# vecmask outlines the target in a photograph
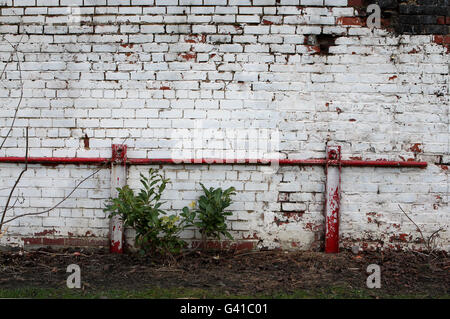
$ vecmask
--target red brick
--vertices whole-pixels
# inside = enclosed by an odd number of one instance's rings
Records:
[[[320,46],[306,45],[308,52],[311,52],[320,53]]]
[[[193,247],[191,248],[204,249],[208,249],[221,250],[222,248],[222,243],[219,241],[206,241],[206,243],[205,243],[202,241],[193,241],[191,246]]]
[[[109,241],[106,239],[85,238],[84,238],[65,238],[64,243],[65,246],[81,246],[98,247],[100,246],[105,247],[109,245]]]
[[[52,245],[63,246],[64,244],[64,238],[42,238],[42,241],[43,245]]]
[[[348,4],[346,5],[350,6],[357,7],[362,7],[363,5],[363,0],[348,0]]]
[[[255,245],[254,246],[254,242],[248,241],[244,241],[236,244],[235,245],[233,248],[239,251],[242,250],[253,250]]]
[[[381,25],[385,27],[391,26],[389,25],[391,24],[390,20],[381,18]]]
[[[24,244],[25,245],[42,245],[42,238],[38,238],[34,237],[32,238],[23,238]]]
[[[356,17],[339,17],[337,20],[337,24],[346,25],[357,25],[361,26],[363,23],[361,19],[362,18]]]
[[[443,42],[443,36],[439,35],[435,35],[434,38],[434,42],[438,44],[442,44]]]
[[[201,35],[197,34],[190,34],[185,37],[185,42],[190,43],[205,43],[206,41],[206,36],[205,34]]]
[[[253,250],[255,247],[255,242],[253,241],[242,241],[235,243],[237,242],[227,241],[207,241],[205,245],[204,245],[203,241],[194,241],[191,243],[191,247],[194,248],[201,249],[205,246],[206,249],[219,250],[226,250],[230,249],[239,251],[242,250]]]
[[[195,53],[188,53],[184,54],[180,54],[180,55],[183,59],[187,61],[191,60],[195,60],[197,56],[197,54]]]

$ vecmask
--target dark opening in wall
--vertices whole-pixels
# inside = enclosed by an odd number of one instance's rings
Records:
[[[320,50],[320,54],[324,54],[325,55],[329,54],[329,48],[335,44],[335,41],[337,37],[336,35],[326,34],[320,34],[316,36],[317,42],[318,47],[319,45]]]
[[[87,134],[85,134],[84,138],[83,136],[84,148],[86,149],[90,149],[89,142],[89,138]]]

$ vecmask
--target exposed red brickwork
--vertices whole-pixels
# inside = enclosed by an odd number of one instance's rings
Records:
[[[435,35],[433,39],[433,40],[435,43],[443,45],[447,50],[447,53],[450,53],[450,34],[448,35]]]
[[[185,36],[185,42],[190,43],[205,43],[206,41],[206,35],[204,34],[192,34]]]
[[[185,60],[187,61],[191,60],[195,60],[197,56],[197,54],[195,53],[187,53],[183,54],[180,54],[180,57]]]
[[[357,7],[362,7],[363,5],[363,0],[348,0],[348,6]]]
[[[410,150],[415,153],[421,153],[424,151],[419,147],[421,147],[421,143],[415,143],[414,145],[410,147]]]
[[[233,250],[240,251],[251,250],[255,249],[256,243],[255,241],[242,241],[238,242],[222,241],[208,241],[207,240],[205,249],[227,250]],[[203,241],[194,241],[190,244],[192,248],[197,248],[201,249],[205,247]]]
[[[340,17],[336,20],[337,24],[344,25],[357,25],[362,26],[365,24],[361,18],[357,17]]]
[[[100,239],[89,237],[91,238],[81,237],[61,237],[57,238],[37,237],[27,237],[23,239],[25,247],[30,246],[66,246],[89,247],[106,247],[109,245],[109,241],[106,239]]]

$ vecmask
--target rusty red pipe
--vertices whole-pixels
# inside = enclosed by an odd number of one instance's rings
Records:
[[[294,165],[309,166],[324,166],[328,163],[326,159],[282,159],[278,160],[274,159],[267,160],[261,159],[185,159],[139,159],[127,158],[127,164],[139,165],[162,164],[264,164],[270,164],[289,165],[296,166]],[[398,161],[376,160],[341,160],[341,166],[352,167],[414,167],[423,168],[427,167],[427,162],[409,161]]]
[[[28,161],[29,164],[51,164],[55,165],[62,164],[101,164],[109,162],[111,160],[108,158],[84,158],[74,157],[76,158],[70,157],[28,157],[28,159],[24,157],[0,157],[0,162],[9,163],[24,163]]]
[[[326,159],[282,159],[278,160],[274,159],[269,160],[259,159],[179,159],[157,158],[153,159],[141,158],[127,158],[127,164],[134,165],[169,164],[236,164],[274,164],[285,165],[320,166],[324,166],[328,163]],[[427,167],[427,162],[411,161],[363,160],[341,160],[341,166],[352,167],[410,167],[423,168]],[[33,164],[47,164],[51,165],[66,164],[103,164],[111,161],[111,158],[92,158],[70,157],[28,157],[28,163]],[[26,157],[0,157],[0,162],[9,163],[26,163]]]
[[[128,158],[127,161],[128,164],[140,165],[159,164],[237,164],[248,165],[255,164],[266,165],[279,163],[277,164],[282,165],[323,165],[327,162],[322,159],[308,159],[302,160],[282,159],[278,160],[274,159],[224,159],[216,158],[184,159],[142,159],[138,159]]]
[[[427,162],[411,161],[397,161],[377,160],[341,160],[341,166],[358,167],[395,167],[406,167],[427,168]]]

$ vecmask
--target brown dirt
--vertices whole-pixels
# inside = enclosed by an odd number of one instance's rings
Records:
[[[344,286],[356,289],[366,289],[366,269],[369,264],[378,264],[381,268],[382,287],[380,291],[389,295],[412,294],[424,294],[432,296],[450,295],[450,258],[444,253],[430,263],[426,256],[409,252],[366,252],[356,256],[350,252],[345,251],[338,254],[299,251],[295,252],[273,251],[245,252],[247,253],[193,251],[177,257],[177,261],[170,259],[143,257],[133,254],[113,255],[103,251],[94,251],[73,250],[57,251],[46,249],[30,252],[0,252],[0,288],[20,288],[29,287],[52,288],[65,288],[67,275],[66,269],[69,264],[77,264],[81,267],[82,281],[87,289],[97,290],[114,289],[137,290],[157,286],[165,288],[183,287],[187,288],[216,289],[227,294],[252,295],[256,294],[287,293],[297,290],[315,290],[335,286]]]

